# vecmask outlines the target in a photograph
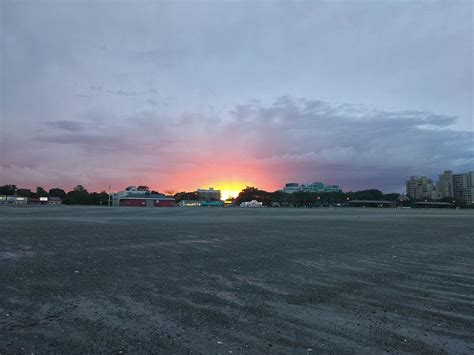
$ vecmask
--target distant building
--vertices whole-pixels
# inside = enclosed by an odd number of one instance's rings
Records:
[[[445,172],[439,176],[438,188],[439,187],[440,198],[454,198],[469,204],[474,203],[474,172],[472,171],[464,173],[455,174],[451,171],[443,171]]]
[[[284,193],[305,192],[323,193],[332,192],[339,192],[340,190],[339,185],[326,185],[321,182],[312,182],[314,183],[303,184],[299,185],[298,183],[287,183],[281,191],[286,192]]]
[[[453,174],[453,197],[464,202],[469,204],[474,203],[474,172],[471,172],[459,174]]]
[[[58,205],[62,203],[61,198],[56,196],[50,196],[48,202],[49,205]]]
[[[396,207],[396,203],[392,201],[378,200],[350,200],[352,201],[348,201],[348,205],[352,207]]]
[[[208,201],[206,201],[202,200],[204,201],[200,201],[200,206],[203,207],[220,207],[224,206],[224,202],[220,200]]]
[[[253,200],[249,202],[242,202],[240,205],[240,207],[249,208],[258,208],[263,207],[263,203],[261,202],[255,201],[257,200]]]
[[[287,183],[283,189],[281,191],[285,192],[286,193],[292,193],[300,191],[300,188],[299,183]]]
[[[436,186],[434,185],[432,180],[424,176],[419,177],[413,176],[406,182],[407,196],[413,199],[419,200],[426,199],[455,199],[470,204],[474,203],[474,172],[472,171],[458,174],[454,174],[453,171],[448,170],[439,175],[439,180]]]
[[[201,205],[200,201],[192,200],[181,200],[178,204],[179,206],[186,207],[197,207],[201,206]]]
[[[27,197],[13,196],[6,196],[6,204],[11,205],[25,205],[28,203],[28,199]]]
[[[451,171],[444,171],[443,175],[439,175],[439,180],[438,184],[439,196],[441,198],[445,198],[454,197],[453,182],[453,172]]]
[[[34,198],[30,197],[26,199],[28,200],[27,203],[29,204],[36,205],[40,204],[40,202],[39,198]]]
[[[419,201],[421,202],[417,202],[412,205],[413,208],[454,208],[454,205],[450,203],[446,202],[429,202]]]
[[[221,191],[219,190],[215,190],[214,188],[210,187],[207,189],[198,189],[197,192],[200,201],[220,201],[221,199]]]
[[[434,184],[432,180],[425,176],[411,176],[409,180],[406,181],[406,195],[410,198],[415,200],[428,199],[438,199],[439,195]]]
[[[174,198],[166,196],[162,194],[151,193],[150,191],[144,190],[139,190],[136,186],[131,186],[122,191],[111,194],[112,205],[117,206],[149,207],[173,207],[177,205]]]

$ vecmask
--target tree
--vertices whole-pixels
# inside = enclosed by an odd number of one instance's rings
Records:
[[[137,190],[140,191],[149,191],[149,187],[145,185],[141,185],[137,187]]]
[[[90,204],[90,197],[88,192],[85,188],[85,187],[81,185],[77,185],[73,190],[68,192],[65,199],[63,201],[64,204],[69,204],[86,205]]]
[[[87,191],[83,185],[76,185],[78,186],[74,187],[74,191],[77,192],[87,192]]]
[[[5,186],[0,186],[0,195],[15,195],[16,189],[17,191],[17,186],[15,185],[3,185]]]
[[[164,191],[165,195],[172,196],[176,193],[176,191],[172,189],[168,189]]]
[[[17,189],[16,194],[17,196],[26,197],[33,197],[31,196],[32,194],[30,189],[26,189],[20,188],[22,189]]]
[[[351,200],[381,200],[384,198],[384,194],[379,190],[375,189],[370,189],[368,190],[359,191],[353,192],[349,192],[348,194]]]
[[[108,195],[105,191],[99,192],[101,193],[94,192],[89,195],[89,204],[94,205],[107,205],[108,203]]]
[[[400,196],[400,194],[398,193],[391,193],[387,194],[384,194],[383,197],[384,200],[393,201],[398,201],[398,200]]]
[[[269,192],[253,187],[247,186],[246,188],[242,190],[236,198],[235,201],[236,204],[239,204],[243,202],[247,202],[249,201],[256,200],[263,203],[263,205],[268,206],[270,206],[272,201],[271,200],[271,195]]]
[[[48,195],[47,191],[41,187],[37,187],[36,189],[36,193],[37,197],[47,197]]]
[[[441,199],[440,198],[439,202],[447,202],[453,204],[454,207],[460,207],[464,208],[469,207],[467,203],[464,201],[458,198],[448,197],[446,197]]]
[[[48,191],[49,196],[53,196],[58,197],[62,199],[64,199],[66,196],[66,192],[63,190],[59,188],[53,188]]]

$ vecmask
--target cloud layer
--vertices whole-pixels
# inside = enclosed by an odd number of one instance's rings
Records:
[[[388,191],[400,191],[407,176],[414,174],[436,175],[443,167],[460,171],[474,169],[473,133],[453,130],[454,117],[419,111],[384,111],[356,105],[337,105],[317,100],[301,99],[286,96],[276,99],[272,105],[263,105],[255,101],[235,107],[224,116],[193,114],[163,116],[151,111],[143,111],[132,116],[112,117],[105,115],[107,123],[92,120],[88,123],[64,120],[43,122],[21,140],[3,142],[9,147],[2,164],[2,181],[17,182],[23,184],[73,185],[79,183],[98,189],[113,185],[118,188],[131,184],[144,183],[160,189],[190,189],[215,182],[236,181],[255,184],[268,189],[275,189],[289,181],[303,182],[321,180],[330,183],[339,183],[345,190],[378,187]]]

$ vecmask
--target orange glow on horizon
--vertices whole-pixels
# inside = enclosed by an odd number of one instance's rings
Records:
[[[240,192],[247,186],[252,186],[269,191],[273,191],[280,187],[281,183],[274,177],[278,172],[274,169],[270,175],[267,170],[251,164],[232,161],[228,162],[215,161],[209,162],[206,161],[197,168],[184,171],[177,171],[165,176],[160,176],[153,184],[147,185],[159,192],[169,190],[176,192],[186,191],[190,192],[199,189],[207,189],[210,187],[221,191],[221,199],[224,200],[230,197],[237,197]]]
[[[209,184],[209,187],[213,187],[214,189],[222,191],[221,192],[221,198],[222,200],[226,200],[228,198],[233,198],[237,197],[240,192],[247,186],[253,186],[253,184],[249,182],[247,183],[236,181],[219,181]]]

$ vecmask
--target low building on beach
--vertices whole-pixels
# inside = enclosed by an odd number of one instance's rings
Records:
[[[144,207],[176,207],[176,202],[174,198],[163,195],[165,194],[152,193],[147,190],[141,190],[134,186],[131,186],[123,191],[111,194],[112,204],[114,206]]]
[[[396,202],[383,200],[352,200],[347,202],[348,206],[353,207],[396,207]]]
[[[441,202],[423,201],[419,201],[421,202],[417,202],[412,205],[413,208],[453,208],[455,207],[454,204],[447,202]]]

